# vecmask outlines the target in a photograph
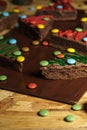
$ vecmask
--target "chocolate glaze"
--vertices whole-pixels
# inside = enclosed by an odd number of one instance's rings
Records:
[[[77,102],[82,96],[87,89],[87,78],[78,79],[70,80],[50,80],[44,79],[42,75],[41,76],[39,61],[45,59],[49,59],[53,58],[53,56],[52,54],[55,49],[56,51],[56,49],[49,46],[44,46],[40,45],[36,46],[32,45],[31,42],[30,38],[29,38],[16,29],[15,29],[10,32],[10,33],[5,36],[7,37],[12,36],[18,40],[18,44],[20,47],[27,46],[31,49],[30,50],[28,53],[24,53],[26,59],[24,62],[23,73],[19,72],[9,69],[2,67],[0,67],[0,75],[4,74],[8,76],[8,78],[6,81],[2,82],[0,82],[0,88],[16,92],[29,95],[34,96],[51,100],[64,102],[65,103],[72,104]],[[31,82],[33,82],[37,83],[37,88],[33,89],[34,90],[30,89],[27,88],[27,84]],[[73,22],[72,26],[76,25],[79,22],[77,21],[73,21],[72,24]],[[61,26],[64,25],[64,21],[63,24],[61,21]],[[65,24],[67,24],[66,21]],[[58,22],[57,24],[59,24]]]

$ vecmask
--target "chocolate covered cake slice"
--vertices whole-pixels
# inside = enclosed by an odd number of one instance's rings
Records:
[[[13,26],[18,22],[18,13],[10,12],[1,12],[0,15],[0,32],[4,30],[9,29]]]
[[[4,66],[8,68],[20,71],[22,71],[23,67],[23,62],[25,59],[24,55],[23,57],[22,54],[22,53],[19,48],[17,44],[17,40],[13,38],[9,37],[11,38],[8,38],[0,40],[0,65],[3,66]]]
[[[21,18],[20,16],[19,21],[19,23],[21,31],[31,39],[35,40],[39,40],[42,41],[47,35],[50,29],[52,28],[53,18],[51,15],[41,15],[39,16],[32,16],[28,17],[28,16],[25,18]]]
[[[61,51],[56,51],[55,54],[56,54],[54,59],[48,60],[44,60],[40,61],[40,65],[42,66],[41,68],[41,72],[44,77],[48,79],[73,79],[87,77],[87,56],[84,56],[77,53],[74,48],[68,48],[69,53],[65,52],[66,53],[59,52]]]
[[[71,5],[70,0],[65,0],[67,1],[63,0],[56,0],[56,1],[49,3],[47,4],[49,5],[43,6],[42,7],[42,8],[37,10],[36,13],[36,15],[42,15],[44,14],[47,15],[45,14],[49,15],[53,15],[55,21],[56,20],[75,20],[77,17],[77,10]]]
[[[58,48],[62,50],[66,50],[68,47],[72,47],[76,49],[79,53],[81,53],[85,55],[87,55],[87,30],[83,30],[82,28],[76,28],[73,30],[69,29],[71,30],[64,30],[64,31],[57,29],[56,30],[56,32],[54,32],[55,29],[53,29],[51,30],[51,34],[50,34],[49,38],[48,42],[49,40],[49,45],[53,47]]]

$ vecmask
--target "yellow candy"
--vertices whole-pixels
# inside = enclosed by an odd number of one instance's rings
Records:
[[[35,8],[38,10],[39,10],[43,7],[40,5],[39,5]]]
[[[36,40],[31,43],[34,45],[39,45],[41,43],[37,40]]]
[[[44,29],[46,27],[42,24],[38,24],[37,27],[40,29]]]
[[[18,62],[23,62],[25,59],[25,57],[23,56],[18,56],[17,59]]]
[[[55,28],[50,31],[53,33],[58,33],[59,31],[59,29]]]
[[[81,22],[87,22],[87,17],[82,17],[81,20]]]
[[[27,52],[30,50],[29,47],[22,47],[22,51]]]
[[[77,51],[73,48],[69,48],[66,50],[70,53],[73,53]]]
[[[13,12],[18,13],[21,11],[18,9],[14,9]]]

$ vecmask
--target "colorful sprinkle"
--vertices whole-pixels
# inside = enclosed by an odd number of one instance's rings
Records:
[[[17,59],[17,61],[21,63],[22,62],[26,59],[25,58],[24,56],[18,56]]]
[[[35,9],[35,7],[34,6],[30,6],[29,9],[29,10],[34,11]]]
[[[59,9],[63,9],[63,6],[61,5],[57,5],[56,8]]]
[[[48,21],[51,19],[47,17],[46,17],[44,18],[43,19],[43,20]]]
[[[43,109],[39,111],[38,114],[43,117],[44,117],[48,116],[49,112],[48,110],[44,109]]]
[[[40,60],[40,65],[42,66],[46,66],[50,63],[46,60],[42,60],[41,62]]]

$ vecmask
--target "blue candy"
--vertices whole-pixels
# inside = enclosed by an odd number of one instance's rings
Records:
[[[62,9],[64,7],[61,5],[57,5],[56,8],[58,9]]]
[[[87,37],[84,37],[83,40],[85,42],[87,42]]]
[[[25,15],[21,15],[20,18],[23,19],[27,18],[27,16]]]
[[[11,44],[12,45],[17,43],[17,40],[15,39],[11,39],[10,41],[9,39],[9,44]]]
[[[11,14],[8,12],[3,12],[2,15],[6,17],[7,17]]]
[[[75,64],[76,62],[76,60],[72,58],[68,58],[70,59],[67,59],[67,63],[71,65]]]

